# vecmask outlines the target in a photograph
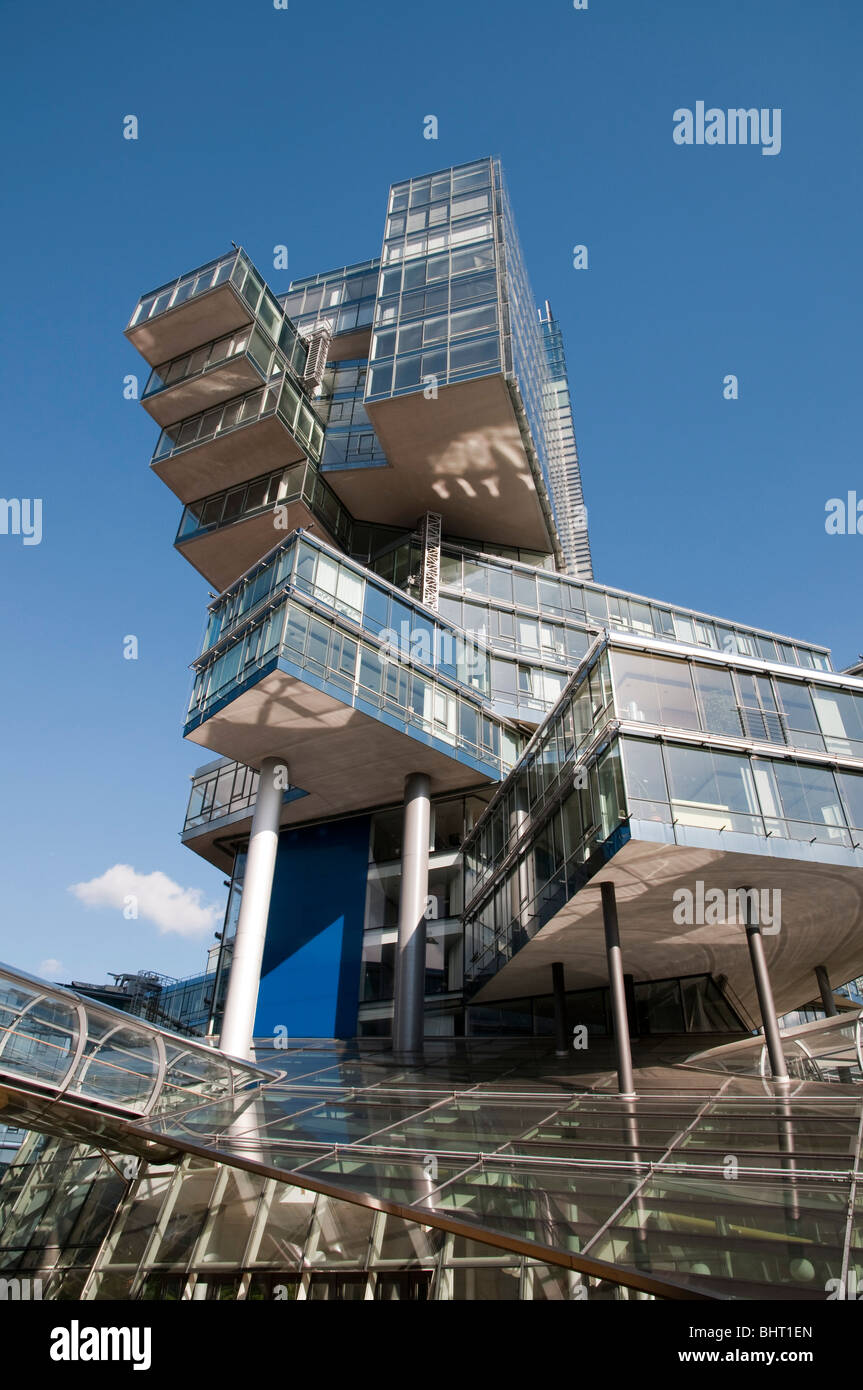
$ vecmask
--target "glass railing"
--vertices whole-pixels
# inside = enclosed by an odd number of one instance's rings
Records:
[[[305,363],[306,349],[302,339],[297,338],[291,360],[269,341],[263,330],[256,326],[247,325],[240,329],[197,347],[153,368],[142,394],[142,401],[146,401],[171,388],[201,378],[240,357],[249,359],[264,383],[288,370],[299,376]]]
[[[311,406],[285,375],[280,379],[164,428],[153,456],[153,463],[160,462],[224,436],[233,431],[269,418],[278,418],[297,442],[312,459],[319,462],[323,444],[324,431]]]
[[[128,329],[137,327],[221,285],[230,284],[248,307],[250,318],[256,319],[273,344],[277,346],[295,371],[299,371],[306,361],[307,349],[295,326],[244,251],[238,248],[227,255],[185,275],[143,296],[132,315]]]
[[[518,754],[517,733],[505,722],[490,714],[481,698],[396,655],[372,632],[360,637],[355,627],[347,631],[342,615],[329,612],[293,587],[272,596],[261,611],[198,659],[185,732],[191,733],[263,675],[285,663],[322,681],[327,693],[372,716],[401,721],[405,733],[420,729],[439,749],[460,760],[468,759],[497,780],[504,776]]]
[[[223,527],[271,512],[278,506],[302,500],[326,527],[331,537],[349,550],[353,523],[350,514],[312,464],[308,462],[299,462],[236,487],[224,490],[187,505],[183,513],[175,544]]]
[[[137,327],[184,303],[226,283],[230,283],[235,266],[246,259],[238,249],[189,272],[142,296],[137,305],[128,324],[129,329]]]
[[[195,774],[191,790],[183,828],[183,834],[239,812],[253,809],[256,800],[259,776],[257,771],[233,760],[226,760],[216,766]]]
[[[406,596],[404,592],[308,534],[295,532],[226,590],[212,605],[202,652],[213,648],[262,606],[270,604],[279,591],[296,591],[307,595],[375,636],[380,649],[408,659],[487,698],[490,691],[490,660],[487,648],[461,629]]]
[[[10,1086],[34,1084],[50,1091],[52,1100],[92,1101],[136,1115],[158,1115],[215,1098],[228,1097],[267,1073],[149,1026],[139,1018],[0,966],[0,1075]]]

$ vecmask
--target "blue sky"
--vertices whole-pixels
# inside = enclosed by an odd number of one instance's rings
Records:
[[[158,432],[139,405],[123,400],[123,376],[146,370],[121,333],[139,294],[241,242],[266,273],[276,244],[289,246],[289,269],[268,274],[276,293],[297,277],[379,253],[387,185],[401,178],[495,152],[503,159],[535,294],[550,300],[565,334],[597,579],[832,646],[839,666],[863,649],[859,610],[863,536],[826,536],[825,501],[863,487],[859,462],[860,122],[856,96],[863,9],[858,0],[801,0],[590,0],[586,12],[563,0],[526,4],[437,0],[434,6],[290,0],[286,12],[263,0],[68,6],[55,1],[5,9],[5,126],[3,496],[43,499],[43,540],[37,547],[0,534],[4,810],[0,960],[68,980],[147,966],[178,976],[197,970],[225,895],[221,875],[178,843],[190,772],[203,759],[180,735],[189,672],[202,629],[207,585],[171,548],[180,506],[146,467]],[[201,930],[187,935],[78,900],[68,889],[120,864],[167,878],[197,896]],[[674,110],[704,101],[714,107],[782,108],[782,153],[765,158],[758,148],[677,146],[672,137]],[[572,245],[588,245],[589,270],[572,269]],[[125,114],[140,118],[138,142],[121,138]],[[739,400],[723,400],[723,377],[739,376]],[[125,635],[138,636],[139,660],[123,660]],[[423,139],[425,115],[438,116],[439,140]]]

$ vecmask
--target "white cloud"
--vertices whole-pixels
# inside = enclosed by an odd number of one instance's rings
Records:
[[[111,907],[122,911],[126,919],[144,918],[154,923],[162,933],[174,933],[188,937],[202,936],[221,922],[223,911],[218,905],[204,902],[202,890],[182,887],[160,871],[142,875],[129,865],[117,864],[98,877],[86,882],[71,885],[69,889],[86,907]]]
[[[48,958],[40,962],[36,972],[38,977],[50,980],[55,980],[65,973],[65,968],[61,961],[54,958]]]

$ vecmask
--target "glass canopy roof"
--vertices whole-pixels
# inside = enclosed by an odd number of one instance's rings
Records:
[[[763,1077],[718,1070],[722,1048],[681,1065],[683,1040],[653,1040],[642,1051],[635,1101],[617,1095],[611,1046],[594,1038],[588,1053],[557,1060],[544,1040],[432,1040],[423,1066],[402,1068],[376,1043],[298,1042],[286,1051],[260,1046],[255,1068],[63,989],[0,968],[0,1096],[4,1117],[122,1151],[173,1150],[206,1156],[287,1182],[662,1298],[825,1298],[829,1280],[863,1279],[860,1164],[863,1102],[854,1044],[839,1058],[836,1043],[848,1024],[808,1030],[807,1067],[825,1053],[824,1079],[795,1078],[785,1089]],[[756,1072],[760,1040],[753,1039],[748,1065]]]

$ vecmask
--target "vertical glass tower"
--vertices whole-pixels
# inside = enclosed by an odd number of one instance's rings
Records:
[[[547,384],[546,415],[556,428],[554,482],[558,524],[568,572],[586,579],[593,579],[592,560],[575,434],[574,423],[562,331],[546,299],[544,313],[540,314],[547,367],[550,379]]]

